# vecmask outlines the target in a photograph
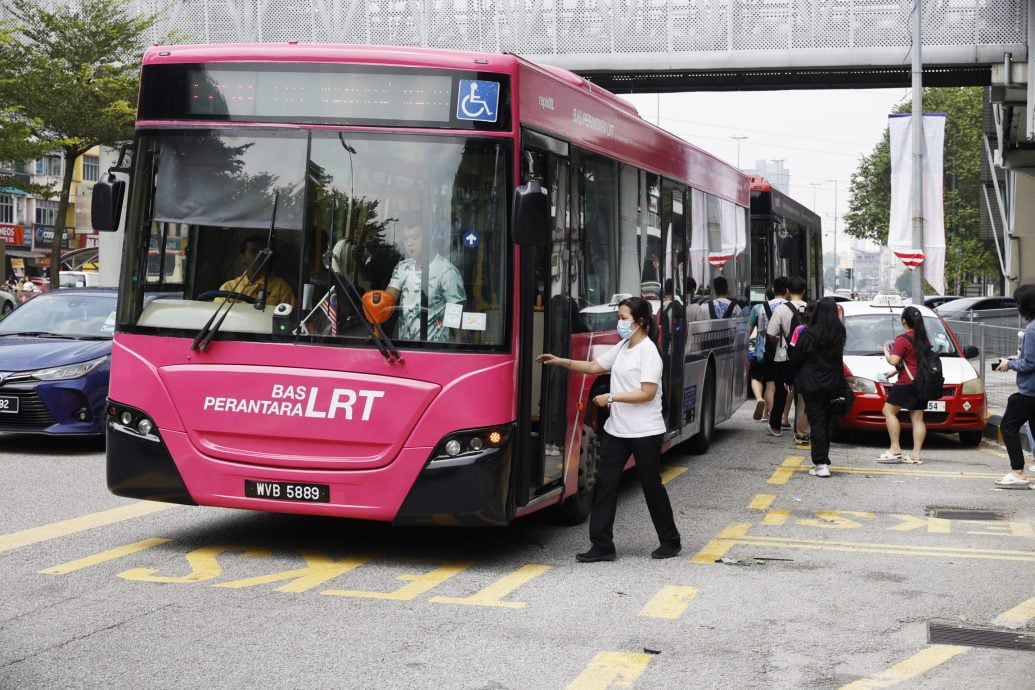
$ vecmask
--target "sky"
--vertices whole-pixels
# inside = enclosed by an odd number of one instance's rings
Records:
[[[871,154],[881,139],[890,114],[897,105],[910,101],[912,93],[910,88],[884,89],[729,92],[701,92],[670,94],[635,94],[621,96],[635,105],[642,117],[734,165],[747,169],[754,167],[756,160],[782,160],[790,175],[789,196],[821,215],[824,233],[824,252],[832,252],[836,194],[838,241],[838,254],[845,258],[850,240],[843,232],[843,217],[848,208],[850,181],[862,158]]]

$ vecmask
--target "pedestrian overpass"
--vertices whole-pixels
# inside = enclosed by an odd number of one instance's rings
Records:
[[[295,41],[419,46],[516,53],[535,61],[567,68],[617,93],[908,86],[911,82],[913,0],[180,0],[165,2],[142,0],[127,4],[132,12],[164,12],[151,37],[156,41],[173,30],[182,41],[207,43]],[[1035,56],[1028,48],[1035,40],[1035,0],[921,0],[923,78],[925,86],[988,85],[987,166],[987,207],[991,235],[997,238],[1011,287],[1018,279],[1035,280]],[[75,0],[53,0],[53,5],[76,4]]]

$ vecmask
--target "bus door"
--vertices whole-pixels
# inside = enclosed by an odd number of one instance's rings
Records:
[[[529,136],[526,132],[526,143],[533,139],[549,150],[525,149],[524,158],[534,157],[536,170],[540,171],[550,199],[550,241],[545,247],[535,249],[536,300],[532,307],[533,351],[529,356],[530,361],[545,351],[564,358],[571,357],[571,333],[578,315],[570,290],[573,267],[570,249],[570,169],[566,144],[538,135]],[[534,458],[530,468],[532,491],[554,486],[563,479],[564,459],[571,440],[568,436],[568,390],[569,372],[562,367],[536,366],[533,372],[532,393],[529,408],[524,412],[531,415],[533,439],[530,449]]]
[[[662,184],[660,215],[662,234],[664,286],[662,290],[661,315],[661,338],[664,373],[663,377],[664,411],[668,429],[672,432],[682,427],[684,366],[686,338],[685,301],[693,297],[684,294],[687,268],[686,232],[683,188],[665,179]]]

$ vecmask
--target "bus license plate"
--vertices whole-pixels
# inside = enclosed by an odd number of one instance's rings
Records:
[[[249,480],[245,480],[245,497],[318,503],[329,503],[330,497],[329,485],[321,484],[304,484],[288,482],[276,482]]]
[[[928,402],[927,406],[926,411],[935,412],[944,412],[946,409],[946,402],[943,400],[934,400]]]
[[[12,396],[0,396],[0,413],[19,413],[19,398]]]

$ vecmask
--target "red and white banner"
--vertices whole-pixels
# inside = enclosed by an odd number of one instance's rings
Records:
[[[923,115],[923,248],[913,247],[912,232],[912,138],[911,115],[897,114],[889,116],[891,176],[890,214],[887,245],[910,270],[922,265],[924,278],[940,294],[944,294],[944,269],[945,247],[943,193],[943,146],[945,126],[945,113]]]

